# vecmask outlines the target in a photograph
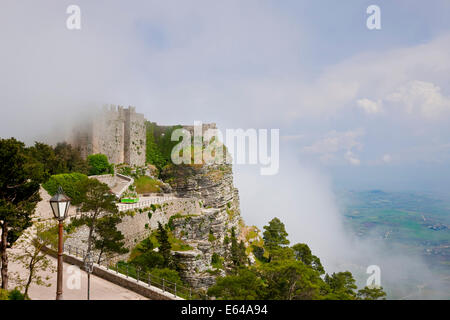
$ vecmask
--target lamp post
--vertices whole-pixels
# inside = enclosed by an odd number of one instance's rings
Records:
[[[63,278],[63,222],[67,216],[68,211],[70,204],[71,199],[64,194],[60,185],[56,194],[49,200],[53,213],[54,217],[58,220],[59,224],[58,252],[57,267],[57,285],[56,300],[62,300],[63,298],[62,286]]]
[[[88,252],[85,258],[85,269],[87,273],[88,277],[87,297],[87,300],[90,300],[90,275],[93,271],[93,264],[94,264],[91,252]]]

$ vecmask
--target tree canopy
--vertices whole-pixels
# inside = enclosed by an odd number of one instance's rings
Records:
[[[307,244],[298,243],[291,247],[287,246],[289,242],[284,224],[278,218],[274,218],[264,227],[265,231],[263,235],[264,243],[263,247],[252,246],[253,250],[258,249],[255,253],[256,263],[251,266],[244,264],[240,265],[236,272],[231,271],[224,277],[219,277],[215,285],[208,289],[208,295],[221,299],[238,299],[247,300],[256,299],[279,300],[322,300],[327,299],[334,300],[377,299],[382,298],[386,295],[381,288],[365,288],[358,291],[352,274],[348,271],[335,273],[322,277],[325,271],[318,256],[313,255]],[[270,258],[265,258],[265,251],[269,252]]]

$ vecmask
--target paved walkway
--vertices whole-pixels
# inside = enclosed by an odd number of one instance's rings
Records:
[[[121,287],[98,277],[91,275],[90,296],[90,300],[148,300],[148,299],[134,292]],[[81,270],[81,284],[80,288],[68,288],[68,285],[77,283],[74,281],[70,282],[71,278],[74,279],[76,272],[69,273],[71,264],[64,263],[63,296],[64,300],[87,300],[87,275],[85,271]],[[40,274],[51,277],[48,282],[51,283],[51,287],[39,286],[33,283],[29,290],[29,295],[32,300],[54,300],[56,296],[56,272],[49,272],[43,273]],[[10,260],[9,265],[10,280],[9,285],[10,289],[14,288],[15,285],[12,272],[20,272],[27,275],[27,272],[14,262]],[[56,259],[49,257],[51,259],[56,271]],[[76,268],[76,266],[72,266],[72,268]]]

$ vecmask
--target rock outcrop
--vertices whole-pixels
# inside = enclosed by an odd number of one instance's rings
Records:
[[[234,228],[237,235],[239,236],[242,223],[240,209],[238,191],[233,184],[233,178],[231,165],[225,164],[216,164],[212,165],[186,165],[170,166],[164,170],[163,177],[171,185],[173,192],[182,197],[198,198],[203,207],[199,216],[173,218],[171,227],[175,236],[196,249],[189,252],[174,252],[180,266],[182,278],[196,288],[206,288],[212,285],[218,275],[224,275],[224,270],[213,267],[211,263],[213,254],[217,255],[227,261],[229,252],[229,239],[231,235],[231,229]]]

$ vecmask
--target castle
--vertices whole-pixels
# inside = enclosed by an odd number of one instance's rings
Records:
[[[145,119],[143,114],[136,113],[135,107],[125,108],[121,106],[112,106],[104,106],[102,111],[94,116],[91,120],[76,128],[73,133],[71,140],[72,145],[80,149],[81,155],[85,158],[91,154],[106,154],[110,163],[118,164],[125,163],[136,166],[144,166],[146,159],[146,132]]]

